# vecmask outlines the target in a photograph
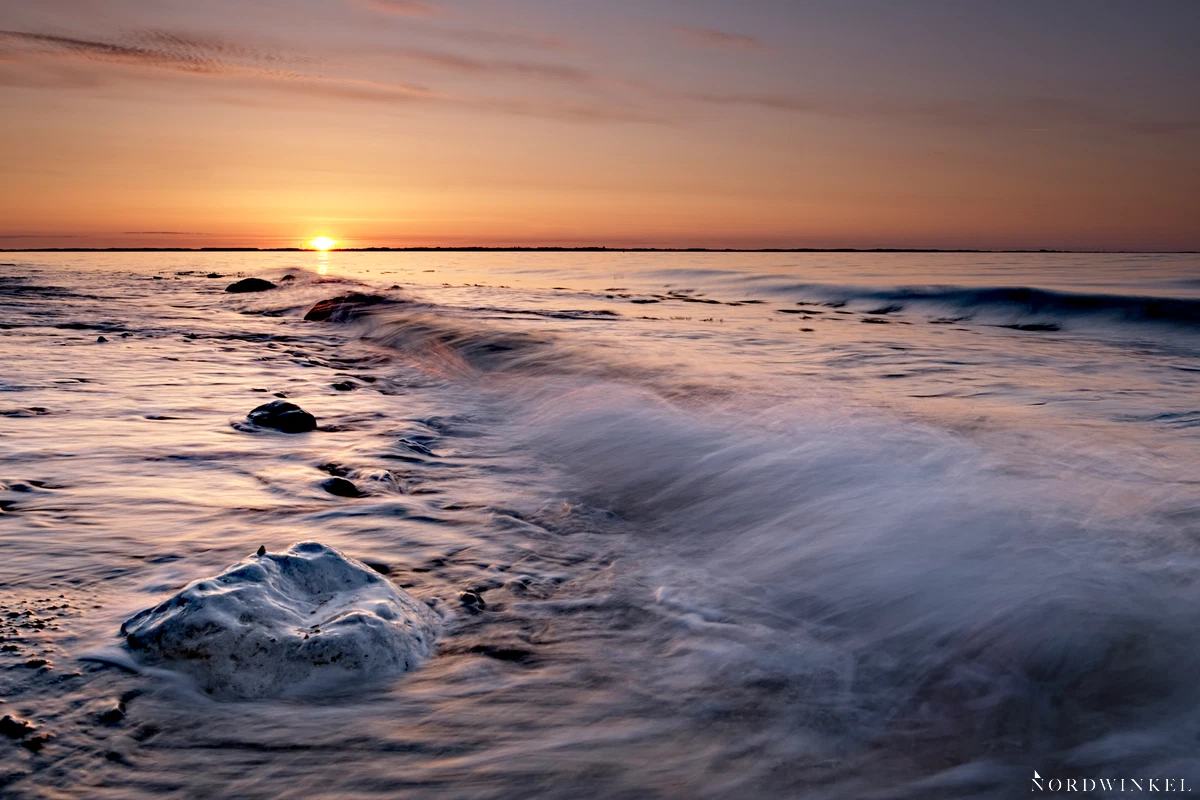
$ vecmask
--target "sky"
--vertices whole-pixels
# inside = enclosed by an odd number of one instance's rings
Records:
[[[297,246],[320,234],[348,246],[485,246],[878,247],[1200,250],[1200,3],[1189,0],[922,1],[680,0],[0,0],[0,247]]]

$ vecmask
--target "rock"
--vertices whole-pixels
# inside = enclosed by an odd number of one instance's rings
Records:
[[[34,753],[40,752],[43,748],[45,744],[55,737],[49,733],[42,733],[28,738],[21,742],[22,746]]]
[[[18,739],[36,730],[35,726],[27,720],[26,720],[9,715],[5,715],[0,721],[0,734],[13,739]]]
[[[96,342],[99,343],[106,343],[109,341],[105,336],[101,335],[97,337]]]
[[[477,609],[482,609],[486,608],[486,603],[480,593],[474,590],[468,590],[459,593],[458,597],[461,603],[465,606]]]
[[[1000,325],[999,327],[1021,331],[1034,332],[1056,332],[1061,330],[1060,325],[1053,323],[1031,323],[1027,324],[1016,324]]]
[[[356,498],[366,496],[350,481],[341,477],[332,477],[322,482],[321,486],[328,493],[338,496],[352,498]]]
[[[265,545],[261,545],[256,552],[256,556],[260,557],[266,555],[266,550]]]
[[[321,321],[344,322],[352,318],[365,307],[381,304],[390,301],[382,296],[353,293],[348,295],[331,298],[316,303],[303,318],[307,321]]]
[[[331,684],[393,677],[416,667],[432,654],[440,620],[429,608],[363,564],[323,544],[309,542],[293,545],[287,552],[246,559],[213,578],[197,581],[156,607],[139,612],[122,626],[127,648],[143,663],[165,667],[190,675],[207,692],[222,698],[297,696],[322,689]]]
[[[224,277],[222,274],[215,272],[209,272],[205,277],[209,279],[214,279]]]
[[[296,280],[294,275],[289,274],[285,274],[280,280],[281,283],[286,282],[292,282]]]
[[[113,725],[121,721],[125,716],[125,711],[121,703],[117,706],[109,709],[97,716],[97,721],[102,724],[109,725]]]
[[[239,293],[258,292],[270,290],[277,288],[275,284],[259,278],[245,278],[234,283],[226,287],[225,291],[231,293]]]
[[[247,414],[250,422],[261,427],[267,427],[276,429],[286,433],[300,433],[314,430],[317,426],[315,417],[294,404],[280,399],[257,407]]]
[[[359,388],[359,384],[349,381],[343,381],[331,385],[331,388],[340,391],[352,391]]]

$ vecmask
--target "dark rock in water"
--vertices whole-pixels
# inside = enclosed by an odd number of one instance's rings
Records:
[[[357,498],[365,496],[352,482],[341,477],[332,477],[322,482],[322,488],[327,492],[336,496]]]
[[[219,278],[224,277],[222,274],[215,272],[211,272],[204,277],[211,279]]]
[[[348,295],[336,297],[321,301],[315,304],[303,318],[307,321],[322,321],[343,322],[349,320],[365,307],[386,303],[388,299],[380,296],[357,293]]]
[[[1052,323],[1032,323],[1028,324],[1019,324],[1001,325],[998,327],[1022,331],[1047,332],[1053,332],[1061,330],[1059,325]]]
[[[0,733],[10,738],[15,739],[19,738],[33,732],[36,728],[33,724],[26,720],[9,715],[5,715],[0,721]]]
[[[535,658],[535,653],[525,648],[512,646],[492,644],[479,644],[471,647],[468,652],[479,654],[501,661],[526,664],[532,662]]]
[[[352,391],[360,387],[359,385],[350,381],[345,381],[333,384],[330,387],[339,391]]]
[[[291,282],[296,280],[294,275],[289,274],[285,274],[280,280],[280,282]]]
[[[286,433],[297,433],[311,431],[316,428],[316,420],[312,415],[292,403],[279,400],[259,406],[254,409],[247,415],[250,422],[261,427],[267,427],[279,430]]]
[[[379,562],[366,561],[364,564],[376,572],[383,575],[388,575],[391,571],[389,566],[383,563]]]
[[[109,340],[105,337],[102,335],[97,337],[96,342],[99,343],[107,343]]]
[[[97,721],[102,724],[112,725],[121,721],[125,716],[125,712],[119,703],[118,706],[107,710],[97,716]]]
[[[365,565],[317,542],[296,543],[285,552],[249,558],[212,577],[194,582],[160,604],[135,615],[124,624],[126,647],[139,661],[189,674],[204,691],[219,697],[251,699],[326,692],[333,681],[354,684],[397,676],[415,668],[432,655],[441,620],[426,604],[414,598]]]
[[[225,292],[236,293],[261,292],[277,288],[275,284],[259,278],[247,278],[238,281],[226,287]]]
[[[481,595],[476,590],[468,590],[459,593],[458,597],[461,603],[465,606],[480,609],[486,608],[486,603]]]
[[[54,738],[52,734],[46,733],[42,733],[28,738],[19,743],[24,747],[30,751],[36,753],[41,751],[46,743]]]
[[[338,477],[344,477],[349,474],[350,470],[346,467],[336,462],[329,462],[317,467],[321,470]]]
[[[267,551],[266,550],[265,545],[261,545],[256,552],[256,555],[261,557],[265,555]]]

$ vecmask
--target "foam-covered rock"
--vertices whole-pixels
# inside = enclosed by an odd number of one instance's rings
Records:
[[[161,666],[192,676],[204,691],[225,698],[253,698],[303,695],[340,682],[387,678],[415,668],[432,654],[440,620],[426,606],[365,565],[324,544],[307,542],[295,544],[286,553],[253,555],[212,578],[196,581],[159,605],[134,615],[121,627],[128,649],[143,664]]]
[[[277,400],[258,406],[247,415],[248,420],[257,426],[273,428],[286,433],[300,433],[314,430],[317,426],[315,417],[295,404],[281,400]]]

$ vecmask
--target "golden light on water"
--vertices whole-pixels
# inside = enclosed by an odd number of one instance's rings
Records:
[[[339,242],[334,238],[324,235],[320,235],[308,240],[307,247],[314,250],[327,251],[335,248]]]

